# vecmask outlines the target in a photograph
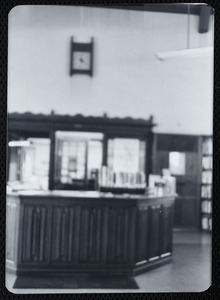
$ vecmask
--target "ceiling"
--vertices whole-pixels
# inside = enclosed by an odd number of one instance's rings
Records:
[[[198,32],[201,33],[205,33],[209,31],[210,15],[214,14],[214,10],[209,6],[205,4],[139,4],[141,5],[136,5],[132,6],[128,5],[116,5],[118,6],[110,5],[102,5],[96,6],[95,4],[95,7],[104,8],[119,9],[123,9],[139,11],[149,11],[153,12],[172,13],[187,14],[189,13],[193,15],[198,15],[199,17]]]

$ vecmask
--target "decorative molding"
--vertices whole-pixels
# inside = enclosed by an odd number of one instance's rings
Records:
[[[51,114],[44,114],[40,113],[36,114],[29,112],[21,113],[13,112],[8,114],[9,126],[10,129],[10,122],[13,121],[31,121],[58,122],[67,123],[71,122],[86,123],[99,124],[101,123],[119,125],[128,125],[147,126],[152,127],[157,125],[153,122],[153,117],[152,115],[147,119],[127,117],[122,118],[118,117],[109,117],[105,114],[102,116],[85,116],[81,114],[72,115],[72,116],[67,114],[63,115],[61,115],[55,114],[52,110]]]

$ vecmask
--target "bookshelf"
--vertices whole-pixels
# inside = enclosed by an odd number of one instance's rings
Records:
[[[201,230],[204,231],[211,232],[212,230],[212,177],[213,155],[213,144],[212,137],[202,137],[202,163],[201,184]]]

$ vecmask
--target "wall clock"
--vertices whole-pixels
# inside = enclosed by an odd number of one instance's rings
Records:
[[[82,43],[74,42],[73,36],[71,39],[71,46],[70,67],[70,76],[71,76],[75,74],[85,74],[91,76],[93,75],[93,38],[91,38],[91,42],[89,43]]]

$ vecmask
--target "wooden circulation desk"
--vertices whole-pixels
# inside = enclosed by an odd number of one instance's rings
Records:
[[[6,250],[7,270],[20,274],[57,273],[84,273],[121,274],[134,275],[145,271],[150,268],[158,266],[171,260],[172,250],[172,239],[173,207],[175,196],[155,197],[150,197],[138,195],[121,195],[103,194],[96,192],[50,191],[27,191],[7,195],[7,235]]]

